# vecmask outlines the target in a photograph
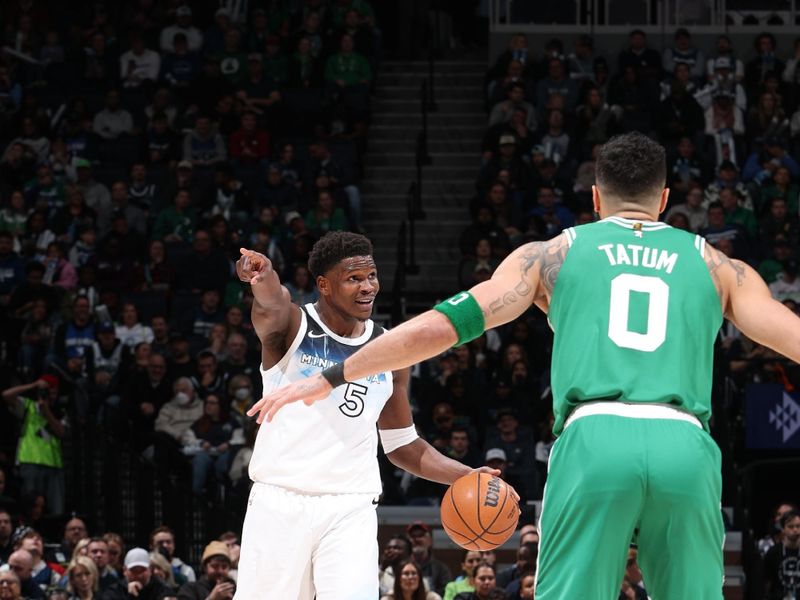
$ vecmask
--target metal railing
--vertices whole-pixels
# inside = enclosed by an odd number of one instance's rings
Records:
[[[756,0],[642,0],[638,5],[634,2],[616,2],[612,0],[574,0],[574,10],[553,4],[542,6],[529,0],[488,0],[489,25],[492,31],[535,31],[543,26],[553,34],[561,26],[566,32],[581,27],[580,33],[612,33],[638,27],[648,31],[684,26],[698,33],[720,33],[732,26],[758,28],[767,27],[775,33],[794,33],[800,12],[800,0],[766,3]]]

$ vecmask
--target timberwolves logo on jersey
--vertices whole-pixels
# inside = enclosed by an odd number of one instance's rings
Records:
[[[301,307],[311,318],[307,318],[307,329],[297,350],[299,357],[299,371],[305,378],[316,374],[325,369],[342,362],[362,346],[383,333],[382,328],[373,326],[371,334],[365,342],[357,345],[346,344],[336,340],[317,322],[313,313],[307,307]],[[369,390],[369,386],[379,386],[385,384],[387,380],[385,372],[376,375],[372,375],[365,379],[367,386],[361,383],[351,382],[345,386],[343,400],[339,405],[339,409],[345,416],[354,418],[359,416],[363,413]],[[370,327],[373,322],[369,321]]]

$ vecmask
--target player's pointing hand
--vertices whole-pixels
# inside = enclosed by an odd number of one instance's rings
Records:
[[[252,417],[258,414],[257,423],[261,424],[265,420],[270,423],[277,412],[284,406],[293,402],[302,401],[309,406],[315,402],[328,396],[332,389],[331,385],[321,374],[312,377],[303,379],[274,391],[264,396],[247,411],[247,415]]]
[[[245,248],[240,248],[241,257],[236,264],[236,270],[240,280],[244,282],[253,284],[258,283],[262,274],[268,271],[272,267],[271,262],[265,255]]]

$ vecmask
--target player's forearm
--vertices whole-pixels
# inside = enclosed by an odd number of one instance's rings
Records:
[[[347,381],[353,381],[376,373],[388,371],[398,371],[433,357],[453,346],[458,340],[455,330],[449,320],[441,312],[429,311],[406,322],[374,340],[344,361],[344,376]]]
[[[442,484],[450,485],[457,479],[471,472],[470,467],[443,455],[424,440],[418,438],[413,442],[400,447],[387,455],[389,459],[394,465],[419,477]]]

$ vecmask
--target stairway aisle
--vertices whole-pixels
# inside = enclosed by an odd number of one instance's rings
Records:
[[[416,260],[420,267],[420,274],[408,276],[407,292],[445,295],[457,289],[458,239],[460,233],[470,222],[468,208],[479,169],[480,143],[487,121],[482,102],[482,84],[486,63],[481,61],[437,62],[434,82],[437,111],[428,114],[429,150],[433,165],[423,167],[423,209],[427,218],[417,222]],[[391,288],[396,262],[397,233],[401,222],[406,218],[409,187],[415,177],[415,145],[417,136],[422,127],[419,96],[421,81],[428,76],[427,62],[388,62],[383,64],[377,84],[368,152],[365,159],[365,175],[362,188],[364,200],[364,227],[375,245],[375,253],[385,290]]]

